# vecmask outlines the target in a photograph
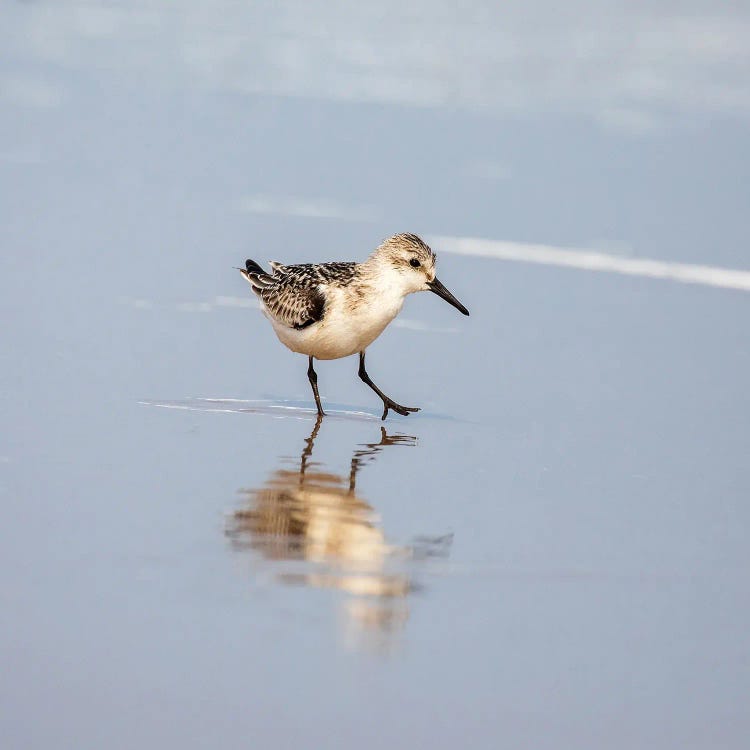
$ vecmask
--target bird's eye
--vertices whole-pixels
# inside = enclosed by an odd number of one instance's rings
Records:
[[[410,265],[415,268],[419,268],[421,264],[419,260],[413,257],[410,261]]]

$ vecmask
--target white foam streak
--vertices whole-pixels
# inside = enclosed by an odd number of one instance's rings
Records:
[[[674,281],[689,284],[695,284],[746,291],[750,291],[750,271],[649,259],[631,258],[586,250],[467,237],[433,236],[429,241],[437,251],[464,255],[571,268]]]
[[[432,326],[422,321],[397,317],[391,324],[392,326],[403,329],[421,332],[442,333],[456,333],[459,329],[455,327],[440,327]]]
[[[237,203],[237,208],[240,212],[259,214],[276,214],[303,218],[326,219],[332,219],[369,222],[377,219],[377,212],[373,206],[348,205],[332,199],[313,197],[287,196],[277,196],[258,194],[242,196]]]
[[[123,296],[119,301],[124,304],[139,310],[170,309],[180,312],[192,313],[196,312],[200,313],[211,312],[217,308],[245,308],[260,309],[260,304],[257,299],[249,297],[216,296],[212,302],[200,301],[189,301],[172,304],[160,304],[150,300]]]

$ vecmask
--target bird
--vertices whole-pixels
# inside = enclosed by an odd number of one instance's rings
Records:
[[[383,401],[383,421],[391,410],[403,416],[419,411],[418,407],[403,406],[388,396],[375,385],[365,369],[365,351],[399,313],[407,295],[415,292],[432,291],[468,317],[469,311],[435,276],[436,254],[420,237],[412,233],[399,233],[387,238],[362,262],[333,262],[287,265],[272,260],[270,273],[253,260],[246,260],[245,267],[237,269],[250,284],[278,338],[290,351],[308,356],[308,376],[319,417],[325,416],[320,397],[314,360],[331,360],[359,354],[358,375]]]

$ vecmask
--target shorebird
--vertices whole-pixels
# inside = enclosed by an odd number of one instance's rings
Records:
[[[359,354],[359,376],[383,401],[383,421],[391,410],[405,416],[420,408],[402,406],[383,393],[370,378],[365,368],[365,350],[398,314],[407,295],[414,292],[432,291],[468,316],[469,312],[435,276],[436,254],[416,234],[402,233],[387,238],[363,263],[347,262],[289,265],[271,261],[271,274],[249,258],[244,269],[239,269],[260,300],[262,309],[280,341],[292,351],[308,356],[308,375],[319,416],[324,416],[313,359],[330,360]]]

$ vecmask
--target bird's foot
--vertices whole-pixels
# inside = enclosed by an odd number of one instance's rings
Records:
[[[382,420],[386,419],[389,410],[392,410],[403,416],[408,416],[410,413],[420,411],[419,407],[407,407],[399,404],[388,398],[383,399],[384,407],[384,411],[382,416]]]

